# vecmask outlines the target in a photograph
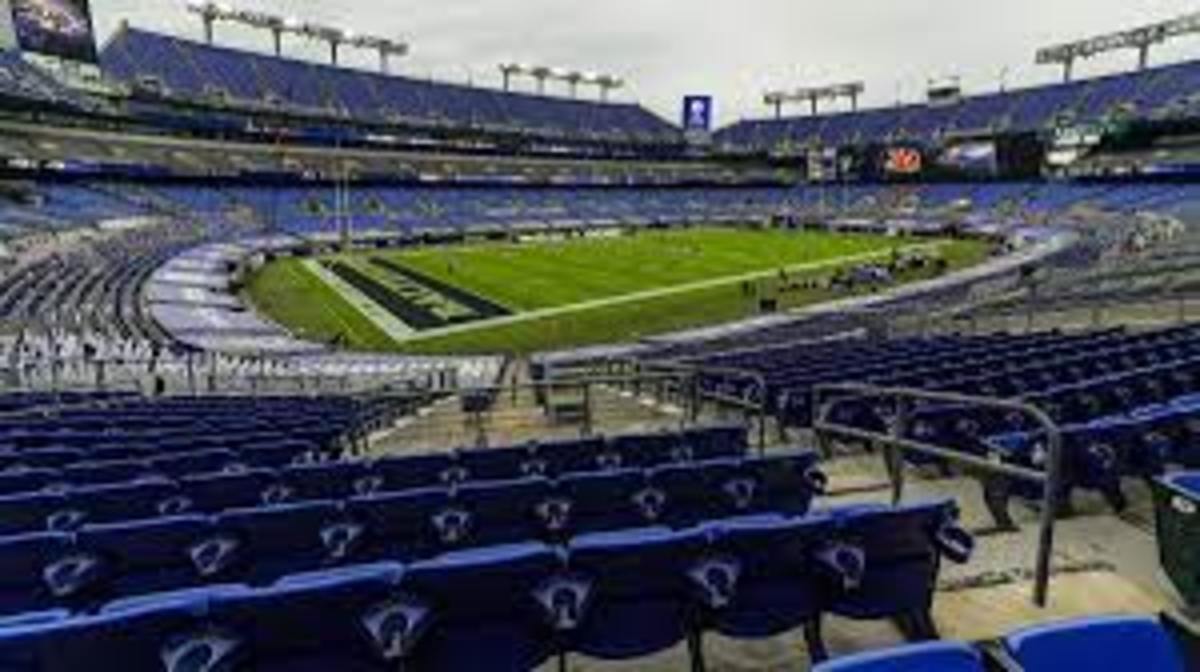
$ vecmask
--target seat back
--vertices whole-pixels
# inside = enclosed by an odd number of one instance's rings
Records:
[[[837,583],[837,577],[831,575],[836,569],[826,565],[823,552],[836,538],[836,526],[833,518],[816,514],[804,518],[780,517],[755,517],[732,519],[714,524],[714,539],[705,563],[695,568],[692,577],[702,589],[701,593],[717,630],[728,636],[740,638],[758,638],[774,636],[794,629],[820,613]]]
[[[81,552],[98,557],[102,563],[106,594],[112,597],[147,594],[192,586],[201,580],[202,575],[193,556],[197,546],[213,538],[215,529],[208,516],[186,515],[117,523],[85,526],[78,534],[77,544]]]
[[[708,546],[707,531],[693,529],[679,532],[657,527],[586,535],[573,539],[567,547],[570,573],[589,583],[590,594],[580,627],[572,635],[573,649],[603,659],[630,659],[666,650],[681,641],[688,628],[696,591],[688,574],[694,563],[703,557]]]
[[[981,654],[968,645],[954,642],[931,642],[882,651],[875,651],[849,656],[817,665],[812,672],[982,672],[986,669]]]
[[[538,543],[525,543],[449,553],[432,560],[414,563],[406,569],[401,592],[429,608],[430,627],[416,644],[413,655],[414,669],[446,672],[535,669],[552,654],[553,634],[550,617],[539,601],[538,588],[561,572],[562,564],[559,556],[551,547]]]
[[[279,671],[299,669],[363,671],[396,669],[394,650],[404,647],[405,630],[402,611],[388,612],[385,608],[394,595],[403,573],[403,567],[395,563],[382,563],[348,570],[335,570],[292,576],[271,587],[240,594],[232,593],[215,599],[210,609],[211,621],[234,638],[239,644],[239,658],[251,662],[254,670]],[[190,634],[194,639],[207,635],[202,628]]]
[[[953,502],[944,501],[898,507],[854,507],[834,514],[838,522],[838,539],[860,557],[863,572],[858,580],[848,582],[833,604],[832,611],[853,618],[882,618],[906,613],[927,612],[931,605],[942,554],[948,553],[964,563],[973,549],[973,540],[955,524],[957,509]]]
[[[1025,672],[1046,672],[1068,668],[1101,672],[1122,672],[1128,670],[1153,670],[1157,672],[1185,672],[1183,655],[1168,632],[1155,619],[1135,617],[1099,617],[1028,628],[1009,635],[1004,640],[1004,646]]]

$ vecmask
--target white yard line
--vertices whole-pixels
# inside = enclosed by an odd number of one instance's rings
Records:
[[[315,259],[306,259],[301,262],[304,268],[332,289],[395,342],[399,343],[411,339],[417,332],[383,307],[328,269]]]

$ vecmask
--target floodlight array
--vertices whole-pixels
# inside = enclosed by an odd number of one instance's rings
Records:
[[[1077,60],[1090,58],[1102,53],[1130,49],[1137,50],[1139,55],[1139,67],[1143,69],[1148,66],[1150,47],[1176,37],[1200,32],[1200,13],[1194,13],[1166,21],[1117,32],[1097,36],[1082,40],[1045,47],[1036,53],[1036,64],[1055,64],[1063,66],[1065,79],[1070,81],[1074,64]]]
[[[206,41],[211,44],[214,38],[214,25],[219,22],[232,23],[270,31],[274,39],[275,52],[278,56],[282,50],[282,37],[288,34],[329,44],[331,62],[337,64],[341,46],[377,51],[380,57],[381,68],[386,71],[391,57],[408,55],[410,48],[406,42],[372,35],[362,35],[350,30],[257,11],[236,8],[223,2],[216,2],[212,0],[189,0],[187,9],[200,17],[204,24]]]
[[[611,91],[625,87],[625,81],[621,78],[613,75],[512,62],[505,62],[498,66],[503,79],[503,87],[505,91],[510,90],[514,79],[523,76],[536,80],[539,93],[545,93],[547,83],[554,81],[565,83],[569,86],[573,97],[577,95],[579,86],[595,86],[599,90],[601,99],[607,100]]]
[[[781,117],[785,105],[793,103],[809,103],[813,115],[817,114],[820,102],[828,100],[849,99],[853,108],[857,109],[858,99],[865,90],[865,85],[861,82],[850,82],[817,87],[805,87],[789,91],[781,90],[769,91],[764,94],[763,100],[765,104],[774,108],[777,117]]]

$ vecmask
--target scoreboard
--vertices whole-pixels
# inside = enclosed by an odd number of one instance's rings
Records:
[[[0,46],[18,49],[26,53],[85,63],[94,63],[97,57],[96,46],[89,0],[0,0]]]

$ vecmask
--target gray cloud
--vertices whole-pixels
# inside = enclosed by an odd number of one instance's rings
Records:
[[[959,76],[968,92],[996,90],[1003,70],[1009,87],[1055,80],[1057,70],[1033,66],[1033,53],[1038,46],[1161,19],[1196,10],[1193,0],[836,0],[711,0],[702,3],[679,0],[441,0],[437,2],[345,0],[232,0],[233,4],[332,23],[359,31],[410,39],[415,49],[401,71],[415,76],[498,85],[497,63],[509,59],[609,72],[626,77],[631,84],[621,97],[640,101],[673,120],[683,94],[708,92],[716,96],[722,122],[767,113],[759,102],[763,89],[859,80],[867,83],[866,105],[883,105],[919,99],[929,77]],[[199,23],[185,12],[182,0],[92,0],[101,37],[109,35],[123,18],[141,26],[197,38]],[[1104,56],[1081,66],[1082,73],[1099,74],[1133,66],[1133,53]],[[226,44],[267,49],[269,38],[232,27],[223,27],[218,36]],[[1185,39],[1156,51],[1157,61],[1195,57],[1200,39]],[[291,44],[288,52],[311,59],[324,56],[317,45]],[[372,66],[371,54],[353,56],[355,65]]]

